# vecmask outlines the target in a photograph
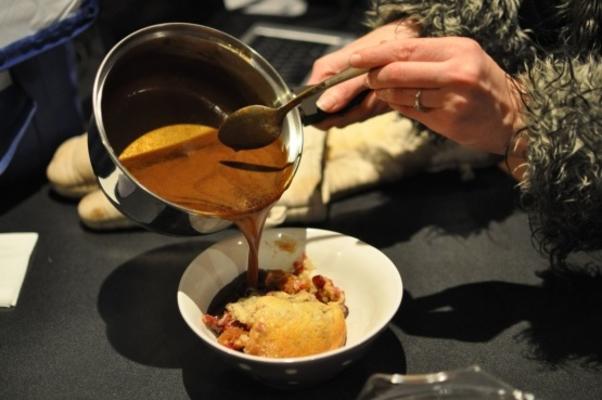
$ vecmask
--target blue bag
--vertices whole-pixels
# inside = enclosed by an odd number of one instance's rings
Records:
[[[76,10],[55,23],[40,30],[34,34],[19,39],[0,49],[0,189],[44,176],[45,169],[56,148],[67,138],[84,132],[85,123],[78,95],[78,86],[76,68],[76,61],[72,40],[91,25],[98,13],[98,5],[96,0],[81,0]]]

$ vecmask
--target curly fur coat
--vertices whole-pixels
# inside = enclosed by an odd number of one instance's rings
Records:
[[[550,255],[552,266],[562,264],[571,252],[602,249],[602,0],[373,0],[373,6],[368,16],[368,25],[374,27],[400,19],[410,18],[420,23],[422,36],[464,36],[474,38],[510,74],[517,78],[524,84],[526,91],[524,112],[528,130],[522,133],[528,140],[527,171],[526,177],[520,185],[522,202],[529,214],[534,236],[543,251]]]

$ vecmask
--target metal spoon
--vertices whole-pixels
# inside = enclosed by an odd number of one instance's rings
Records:
[[[219,129],[218,136],[221,142],[235,150],[252,149],[268,145],[278,138],[282,130],[282,123],[287,113],[307,98],[323,91],[337,84],[368,72],[368,69],[349,68],[316,84],[308,87],[288,102],[276,108],[262,105],[249,105],[235,111],[226,117]]]

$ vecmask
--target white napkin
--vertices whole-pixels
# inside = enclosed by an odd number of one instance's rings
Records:
[[[0,307],[12,307],[16,306],[19,295],[26,273],[30,258],[38,238],[38,233],[2,233],[0,236]]]

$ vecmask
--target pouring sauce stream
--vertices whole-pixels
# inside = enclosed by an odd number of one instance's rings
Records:
[[[232,221],[245,237],[249,247],[247,273],[247,283],[250,288],[256,288],[258,283],[258,251],[262,232],[270,208],[280,197],[292,179],[293,165],[289,162],[281,140],[259,149],[240,151],[235,151],[220,142],[215,128],[197,124],[173,124],[145,133],[124,149],[119,158],[122,164],[143,187],[163,199],[196,214],[221,218]],[[258,169],[240,168],[236,165],[264,165],[272,168]]]

